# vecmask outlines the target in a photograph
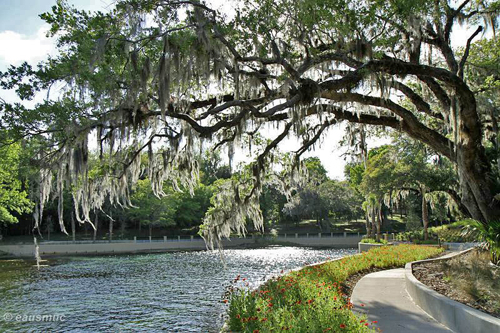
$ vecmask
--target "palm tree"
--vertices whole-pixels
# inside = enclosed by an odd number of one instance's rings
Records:
[[[488,224],[484,224],[475,220],[469,219],[465,220],[461,223],[463,227],[462,232],[462,236],[472,236],[483,242],[483,246],[490,251],[490,258],[492,263],[496,265],[500,265],[500,221],[489,221]]]

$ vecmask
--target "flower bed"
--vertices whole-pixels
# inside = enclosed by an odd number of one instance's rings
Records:
[[[274,330],[291,330],[295,332],[336,332],[340,331],[353,332],[366,332],[371,331],[370,327],[371,323],[364,318],[357,317],[351,310],[353,305],[343,290],[343,284],[350,275],[368,270],[373,267],[386,268],[402,267],[408,262],[419,260],[435,256],[444,250],[438,248],[413,245],[400,245],[373,249],[368,252],[313,266],[308,266],[300,270],[269,280],[257,290],[239,289],[230,295],[230,299],[228,324],[231,331],[244,332],[266,332]],[[239,277],[234,282],[239,283]]]

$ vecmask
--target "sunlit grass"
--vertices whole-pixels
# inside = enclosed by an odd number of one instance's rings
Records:
[[[409,262],[434,256],[443,251],[441,248],[412,245],[400,245],[373,249],[368,252],[313,266],[308,266],[298,271],[293,271],[285,275],[269,280],[257,290],[251,290],[247,288],[237,289],[230,295],[229,316],[228,322],[230,330],[236,332],[265,332],[281,330],[289,330],[295,332],[370,332],[372,323],[363,318],[358,317],[351,311],[353,306],[348,297],[343,291],[343,284],[350,275],[367,270],[374,267],[385,268],[400,267]],[[242,281],[238,276],[233,282],[237,285]]]
[[[388,244],[388,241],[381,239],[377,241],[376,239],[370,238],[363,238],[360,242],[360,243],[377,244]]]

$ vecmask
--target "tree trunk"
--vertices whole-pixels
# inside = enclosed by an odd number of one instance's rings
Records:
[[[72,241],[75,242],[76,240],[76,227],[74,217],[74,213],[72,213],[71,216],[71,220],[72,236]]]
[[[392,196],[393,192],[392,189],[389,193],[389,207],[388,205],[389,213],[392,220],[393,214],[393,207]]]
[[[50,241],[50,236],[52,225],[52,217],[49,215],[47,218],[47,240]],[[1,232],[0,234],[0,240],[1,238]]]
[[[112,216],[110,216],[111,218],[109,224],[109,242],[113,241],[112,240],[113,234],[113,222],[114,222],[112,218]]]
[[[400,218],[402,219],[403,217],[403,200],[401,197],[401,199],[398,205],[399,205]]]
[[[377,231],[376,240],[379,241],[380,241],[381,231],[381,217],[382,209],[381,204],[380,202],[378,206],[377,217]]]
[[[379,213],[381,222],[381,226],[384,226],[386,222],[387,218],[386,213],[385,215],[383,207],[385,206],[383,202],[381,202],[380,207]]]
[[[152,229],[153,227],[151,223],[149,225],[149,237],[152,237]]]
[[[421,186],[420,191],[421,189],[422,201],[422,218],[424,229],[424,239],[427,240],[428,238],[428,228],[429,220],[428,207],[427,202],[425,198],[426,190],[425,186]]]
[[[466,206],[473,219],[477,220],[487,225],[488,221],[500,220],[500,202],[493,197],[496,195],[494,180],[491,174],[491,168],[483,147],[480,142],[467,142],[457,149],[457,163],[463,204]],[[474,128],[473,131],[481,131],[481,128]]]
[[[122,219],[120,223],[120,236],[122,239],[125,234],[126,224],[126,223],[124,219]]]
[[[372,231],[371,238],[375,238],[376,221],[376,210],[375,206],[373,207],[372,208],[372,225],[371,227]]]
[[[371,231],[369,215],[368,210],[365,214],[366,226],[366,233],[367,237],[370,237]]]
[[[95,227],[93,235],[93,241],[96,241],[97,235],[98,226],[99,220],[99,215],[97,211],[95,214],[95,220],[94,225]]]
[[[462,199],[456,191],[452,189],[446,189],[446,191],[450,197],[454,200],[457,205],[460,212],[467,217],[471,217],[471,215],[467,208],[464,204]],[[448,210],[448,216],[451,217],[451,213],[449,209]]]

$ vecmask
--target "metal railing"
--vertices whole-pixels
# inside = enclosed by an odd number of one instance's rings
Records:
[[[204,241],[200,236],[188,235],[172,235],[174,236],[150,237],[133,237],[133,239],[97,240],[88,239],[56,241],[40,240],[39,243],[48,245],[51,244],[92,244],[115,243],[135,243],[181,242]],[[313,239],[324,238],[336,238],[359,237],[365,236],[363,235],[365,234],[344,232],[339,233],[330,232],[332,233],[286,233],[274,235],[270,234],[247,235],[244,237],[233,235],[234,238],[254,239],[258,238],[265,239],[274,239],[278,238],[279,240],[313,238]],[[23,243],[24,244],[31,244],[29,243]]]

